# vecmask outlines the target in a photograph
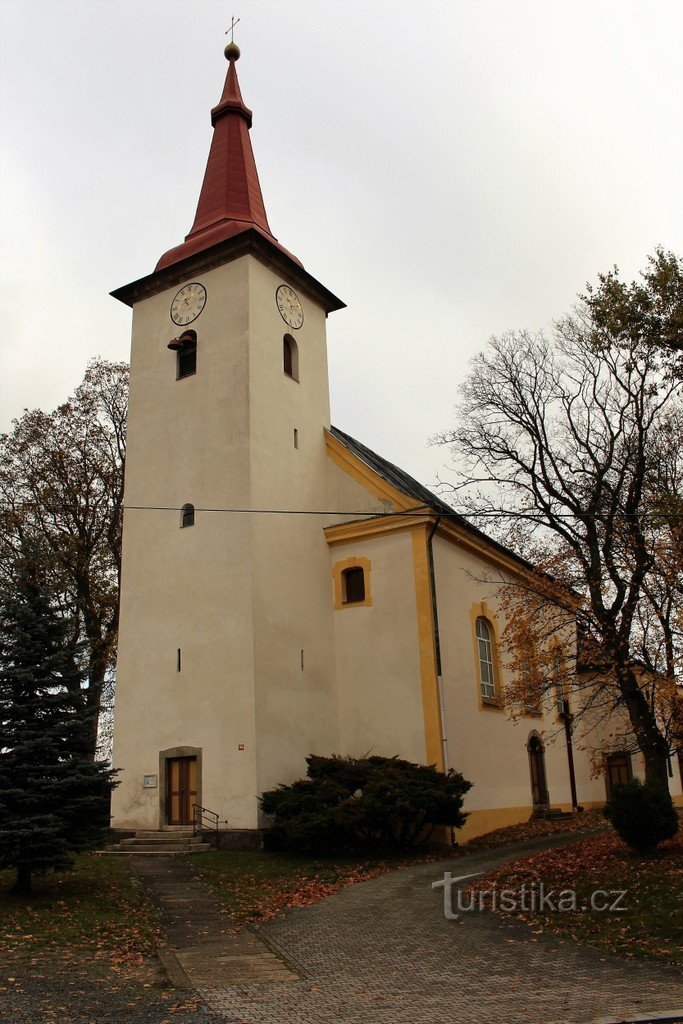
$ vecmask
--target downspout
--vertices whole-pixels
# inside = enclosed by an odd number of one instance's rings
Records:
[[[445,701],[442,674],[442,666],[437,602],[433,545],[433,537],[440,523],[442,516],[438,515],[428,535],[427,545],[430,581],[430,588],[433,624],[439,705],[439,712],[444,772],[448,772],[450,766],[448,752],[448,743],[446,731]],[[455,830],[451,825],[450,830],[451,845],[455,847],[458,845],[455,835]]]
[[[566,741],[569,775],[572,806],[572,812],[576,812],[582,809],[578,804],[573,753],[572,733],[571,722],[572,717],[570,713],[568,700],[563,699],[563,716]]]

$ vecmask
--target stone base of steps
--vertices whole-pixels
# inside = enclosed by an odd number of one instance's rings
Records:
[[[193,843],[188,842],[175,844],[171,843],[124,843],[118,844],[112,849],[117,849],[123,852],[131,852],[135,853],[140,852],[150,853],[159,852],[205,852],[211,849],[210,844],[201,843],[199,840]]]
[[[533,818],[547,820],[559,820],[573,817],[572,812],[566,811],[556,808],[549,807],[547,808],[536,808],[533,813]]]
[[[203,853],[208,851],[212,848],[207,844],[200,844],[197,848],[185,849],[163,850],[154,849],[148,850],[134,848],[118,849],[107,849],[95,851],[95,855],[101,857],[176,857],[185,856],[190,853]]]
[[[158,840],[169,841],[191,840],[195,838],[195,833],[190,829],[174,829],[173,831],[169,830],[137,830],[134,837],[137,840],[154,841]],[[129,840],[121,840],[125,842]]]
[[[192,830],[187,828],[172,831],[160,830],[138,830],[134,836],[121,839],[118,843],[109,845],[99,854],[109,856],[176,856],[191,853],[204,853],[211,849],[210,844],[202,842],[202,837],[193,834]]]

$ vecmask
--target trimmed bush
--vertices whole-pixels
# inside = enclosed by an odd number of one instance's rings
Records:
[[[375,756],[362,758],[312,756],[307,757],[308,777],[264,793],[261,799],[262,810],[273,817],[273,823],[266,835],[267,848],[321,854],[335,854],[345,852],[400,851],[427,841],[437,826],[462,827],[467,816],[462,810],[463,798],[472,785],[455,771],[439,772],[435,767],[416,764],[401,759]]]
[[[661,842],[674,836],[679,829],[679,819],[671,798],[668,792],[643,782],[639,779],[633,779],[628,782],[614,787],[611,797],[604,810],[605,815],[623,840],[630,846],[639,852],[645,852],[653,849]]]

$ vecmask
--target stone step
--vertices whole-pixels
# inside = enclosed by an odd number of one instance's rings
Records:
[[[148,852],[131,849],[107,849],[103,850],[95,851],[95,856],[106,857],[168,857],[172,858],[185,856],[191,851],[187,850],[176,850],[168,851],[156,850]]]
[[[130,846],[134,847],[142,845],[149,846],[159,846],[160,849],[171,847],[183,848],[191,844],[201,842],[200,838],[191,836],[179,838],[168,836],[141,837],[122,839],[118,845],[125,847]]]
[[[570,818],[572,817],[572,812],[568,811],[564,811],[559,808],[537,808],[534,812],[534,817],[538,819],[549,820],[554,820]]]
[[[135,839],[192,839],[194,833],[191,828],[185,828],[167,832],[162,829],[139,829],[135,834]]]
[[[181,856],[191,853],[205,853],[211,851],[212,847],[208,844],[198,842],[184,846],[178,846],[171,844],[161,848],[158,844],[154,845],[124,846],[120,844],[107,847],[103,850],[95,852],[101,856],[177,856]]]
[[[136,854],[140,852],[148,853],[161,852],[174,852],[179,853],[202,852],[210,850],[212,846],[198,842],[181,844],[167,843],[145,844],[141,842],[135,845],[130,845],[118,844],[118,849],[122,852],[129,852],[132,854]]]

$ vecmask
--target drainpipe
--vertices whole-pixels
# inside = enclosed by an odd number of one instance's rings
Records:
[[[563,702],[563,714],[567,752],[572,807],[572,811],[576,813],[579,809],[577,796],[574,764],[572,739],[571,718],[569,707],[569,702],[565,699]]]
[[[433,548],[433,537],[440,523],[442,516],[438,515],[428,535],[427,543],[430,583],[431,602],[433,619],[435,654],[439,703],[439,715],[440,719],[442,752],[444,768],[445,773],[449,770],[448,742],[446,732],[446,722],[444,688],[443,686],[441,654],[435,574],[435,566]],[[450,830],[451,845],[455,847],[458,845],[455,835],[455,830],[451,825]]]

